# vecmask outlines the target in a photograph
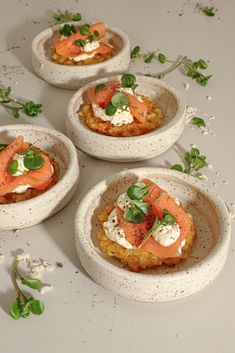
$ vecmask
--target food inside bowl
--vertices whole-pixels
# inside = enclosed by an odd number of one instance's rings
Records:
[[[9,145],[5,144],[0,144],[0,204],[8,204],[22,201],[30,199],[43,193],[57,183],[60,170],[59,163],[51,156],[40,149],[29,143],[25,142],[23,137],[19,136],[12,142]]]
[[[101,83],[93,87],[90,87],[84,95],[84,101],[88,101],[81,105],[78,113],[81,120],[92,130],[101,134],[112,136],[124,137],[141,135],[149,132],[161,126],[163,115],[161,110],[153,100],[146,96],[138,94],[136,91],[137,87],[135,75],[130,74],[123,74],[120,81]]]
[[[120,195],[114,204],[106,206],[104,210],[99,214],[99,221],[101,222],[102,228],[99,232],[97,237],[99,246],[102,252],[109,256],[117,258],[132,271],[137,272],[143,269],[152,268],[164,264],[171,266],[188,257],[196,236],[196,230],[192,216],[183,209],[178,200],[173,198],[164,190],[151,180],[144,179],[128,187],[127,192]]]
[[[109,41],[106,36],[106,27],[104,23],[100,22],[99,23],[89,24],[85,24],[77,28],[73,25],[68,24],[64,24],[62,28],[59,31],[59,38],[54,44],[52,51],[52,59],[55,63],[65,65],[90,65],[99,63],[105,61],[109,59],[113,56],[113,52],[114,48]]]

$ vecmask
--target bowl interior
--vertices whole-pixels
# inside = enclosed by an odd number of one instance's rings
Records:
[[[179,109],[179,102],[174,92],[166,86],[159,84],[159,81],[142,76],[136,76],[138,86],[136,90],[136,94],[144,95],[148,97],[152,100],[159,106],[163,113],[164,117],[161,127],[159,130],[165,127],[176,115]],[[88,88],[88,86],[92,86],[101,83],[111,81],[120,80],[121,76],[114,76],[112,77],[104,78],[96,81],[86,86],[82,89],[78,93],[75,101],[73,107],[73,115],[85,128],[89,129],[84,122],[79,119],[78,112],[81,105],[87,103],[85,92]]]
[[[52,134],[47,131],[39,130],[36,129],[19,127],[20,128],[8,129],[4,130],[3,127],[0,131],[0,142],[5,144],[11,143],[14,139],[20,135],[24,137],[25,142],[31,143],[36,147],[38,147],[47,153],[55,159],[59,163],[60,167],[60,171],[59,178],[61,179],[65,173],[68,168],[70,161],[70,154],[68,149],[65,144],[59,138]]]
[[[38,52],[40,56],[47,60],[51,61],[52,49],[55,42],[58,41],[60,35],[59,34],[59,28],[63,26],[62,25],[58,25],[46,31],[44,36],[41,36],[40,40],[38,43]],[[107,28],[107,33],[106,37],[110,42],[114,49],[114,56],[118,54],[122,49],[124,44],[122,39],[120,35],[116,32],[110,28]],[[79,65],[79,68],[84,67]],[[78,66],[74,65],[73,67],[78,67]],[[91,66],[89,65],[83,65],[86,66]],[[77,24],[74,25],[77,27]],[[55,64],[57,63],[52,62]]]
[[[94,188],[92,196],[86,210],[84,218],[86,237],[93,252],[95,251],[98,255],[110,263],[121,268],[123,267],[118,260],[105,256],[99,249],[96,239],[97,234],[100,228],[100,224],[98,220],[98,214],[104,209],[105,205],[115,202],[118,196],[122,193],[126,191],[129,185],[144,177],[146,177],[157,182],[159,186],[168,191],[171,196],[179,199],[185,210],[193,216],[197,232],[197,236],[191,253],[189,258],[174,267],[163,266],[159,266],[154,269],[143,271],[147,274],[163,274],[176,272],[188,269],[204,260],[210,253],[221,239],[221,222],[216,204],[208,195],[189,183],[174,176],[157,173],[137,175],[132,172],[127,172],[126,174],[115,179],[114,178],[109,181],[104,182],[100,188]]]

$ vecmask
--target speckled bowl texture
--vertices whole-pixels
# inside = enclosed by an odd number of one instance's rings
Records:
[[[80,105],[84,103],[83,98],[83,94],[90,86],[94,86],[100,83],[110,81],[120,80],[121,76],[116,76],[104,78],[91,83],[85,86],[74,94],[68,106],[68,117],[66,121],[67,134],[77,147],[84,152],[97,158],[117,162],[132,162],[149,159],[163,153],[167,150],[175,143],[182,133],[185,125],[185,104],[180,94],[166,83],[156,79],[144,76],[136,75],[138,87],[136,90],[139,94],[147,96],[157,103],[163,112],[164,118],[160,128],[143,135],[130,137],[116,137],[103,135],[93,131],[86,126],[79,118],[77,112],[79,109]]]
[[[17,136],[22,135],[26,142],[30,142],[44,151],[56,159],[60,166],[59,181],[52,187],[44,193],[31,199],[16,203],[4,205],[0,204],[0,230],[18,229],[28,227],[39,223],[51,216],[63,208],[70,200],[77,188],[79,177],[79,168],[76,150],[71,141],[64,135],[58,131],[34,125],[20,125],[0,126],[0,143],[11,143]]]
[[[82,265],[92,279],[102,286],[122,296],[135,300],[147,302],[164,302],[178,300],[199,291],[213,281],[222,269],[226,259],[230,240],[231,226],[228,211],[222,199],[204,184],[194,177],[168,169],[154,168],[138,168],[116,174],[99,183],[90,190],[80,204],[75,217],[76,247]],[[197,232],[197,236],[190,257],[186,260],[173,267],[161,266],[138,273],[131,272],[118,261],[103,254],[99,249],[96,238],[100,225],[98,221],[98,213],[108,204],[114,202],[121,193],[125,192],[128,186],[140,179],[146,177],[157,182],[159,186],[168,191],[171,196],[179,198],[182,205],[187,211],[193,215]]]
[[[112,26],[106,25],[107,31],[107,37],[114,48],[114,56],[108,60],[97,64],[80,66],[72,65],[74,66],[61,65],[53,62],[51,58],[51,51],[54,41],[59,29],[61,28],[63,24],[58,24],[43,31],[35,37],[32,43],[32,63],[34,70],[38,76],[51,84],[62,88],[71,89],[77,89],[81,87],[85,84],[91,81],[107,75],[120,73],[128,69],[130,61],[130,42],[128,36],[118,28]],[[78,22],[68,22],[77,26],[78,26]]]

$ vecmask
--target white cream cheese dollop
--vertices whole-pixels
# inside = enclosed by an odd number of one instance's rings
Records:
[[[118,207],[122,209],[122,210],[126,210],[124,209],[128,208],[132,201],[128,196],[127,193],[124,193],[122,194],[118,197],[117,202]]]
[[[89,41],[85,43],[84,47],[82,47],[82,51],[87,52],[73,57],[70,57],[68,58],[77,62],[90,58],[94,57],[96,53],[93,51],[95,50],[100,46],[99,41],[95,41],[89,42]],[[87,53],[89,54],[86,54]]]
[[[13,157],[12,161],[15,160],[18,162],[18,169],[15,174],[12,175],[14,176],[18,176],[23,174],[23,173],[28,171],[28,170],[24,165],[24,155],[19,154],[15,154],[14,159]],[[26,184],[27,185],[20,185],[14,189],[13,188],[12,193],[14,192],[19,194],[22,193],[26,192],[29,187],[30,189],[30,185]]]
[[[112,125],[116,126],[120,126],[132,123],[134,119],[130,111],[129,107],[127,107],[127,110],[123,110],[119,108],[117,109],[116,113],[112,116],[110,116],[106,115],[105,111],[106,110],[93,103],[92,104],[92,108],[95,116],[103,121],[109,121]]]
[[[171,245],[179,238],[180,234],[180,229],[178,224],[176,223],[172,225],[160,225],[153,231],[152,235],[156,242],[163,246],[169,246]]]
[[[107,237],[111,240],[128,249],[132,249],[133,248],[132,244],[131,244],[126,240],[124,230],[119,226],[116,213],[116,209],[114,209],[110,214],[107,221],[103,223],[103,228]]]

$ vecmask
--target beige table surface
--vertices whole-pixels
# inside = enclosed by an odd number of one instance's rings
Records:
[[[82,271],[74,244],[73,221],[78,202],[89,188],[105,177],[128,167],[167,165],[181,161],[174,147],[168,152],[157,158],[145,162],[129,164],[117,164],[99,161],[78,152],[81,169],[81,180],[77,193],[65,209],[41,224],[15,233],[11,231],[0,233],[0,253],[6,254],[5,261],[0,266],[0,353],[121,353],[157,352],[202,353],[235,353],[235,282],[234,277],[235,259],[233,238],[225,267],[215,282],[202,291],[182,301],[163,304],[146,304],[126,300],[98,286]],[[218,8],[215,18],[210,18],[194,9],[196,1],[150,0],[141,1],[119,0],[58,1],[54,0],[0,0],[0,83],[5,86],[10,85],[17,96],[36,100],[43,104],[44,114],[32,120],[22,116],[17,122],[47,126],[63,131],[67,105],[73,92],[53,87],[44,82],[32,73],[30,47],[33,37],[50,24],[52,11],[58,8],[80,11],[85,22],[99,20],[118,26],[128,33],[133,46],[138,44],[145,50],[158,49],[173,58],[184,54],[194,59],[204,58],[210,60],[209,71],[214,75],[207,87],[201,87],[178,71],[164,78],[183,93],[187,104],[197,107],[199,116],[206,112],[206,117],[215,116],[215,120],[209,120],[212,132],[204,136],[199,129],[187,126],[178,143],[186,149],[190,148],[190,144],[195,143],[213,166],[212,170],[204,169],[209,179],[208,183],[220,193],[228,205],[235,202],[234,163],[235,139],[235,104],[234,71],[235,56],[234,43],[234,25],[235,1],[204,1]],[[40,317],[32,317],[15,321],[10,318],[7,312],[9,305],[15,296],[9,274],[9,267],[16,249],[28,250],[33,257],[42,257],[52,262],[61,261],[64,267],[45,277],[55,289],[43,297],[46,307],[45,313]],[[0,125],[12,124],[16,121],[4,109],[0,108]],[[146,72],[145,64],[131,64],[133,72]],[[150,71],[158,70],[163,67],[157,63],[149,67]],[[184,89],[184,82],[191,84],[189,90]],[[213,97],[208,101],[207,96]]]

